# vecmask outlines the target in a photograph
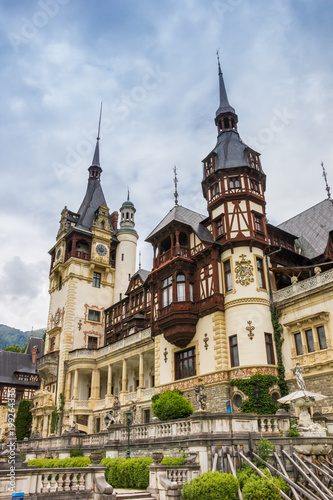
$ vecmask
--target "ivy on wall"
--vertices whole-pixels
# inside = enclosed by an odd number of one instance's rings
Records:
[[[283,331],[283,327],[279,321],[280,316],[281,314],[276,307],[272,306],[271,311],[271,317],[274,333],[274,339],[276,348],[278,371],[278,384],[280,388],[281,396],[285,396],[289,394],[289,390],[287,384],[285,380],[285,368],[283,364],[282,357],[282,345],[284,341],[282,335]]]
[[[241,404],[241,410],[245,413],[268,414],[273,414],[278,410],[278,406],[273,401],[269,392],[270,387],[278,383],[278,378],[271,375],[265,375],[257,374],[247,379],[235,379],[230,381],[230,386],[235,386],[249,397]],[[258,400],[256,397],[256,391],[257,393]]]

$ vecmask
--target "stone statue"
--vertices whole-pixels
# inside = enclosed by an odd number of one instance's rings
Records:
[[[199,406],[199,409],[205,411],[207,407],[207,396],[204,384],[199,384],[194,387],[196,398]]]
[[[136,423],[136,413],[137,407],[134,401],[131,402],[130,410],[132,414],[132,425]]]
[[[304,373],[304,369],[305,368],[301,367],[299,362],[296,362],[296,366],[293,372],[295,374],[296,378],[297,384],[300,390],[305,391],[306,391],[305,382],[302,374]]]
[[[112,406],[112,407],[105,417],[104,420],[106,428],[109,428],[110,425],[115,424],[120,424],[120,417],[121,419],[120,411],[121,405],[118,397],[116,395]]]

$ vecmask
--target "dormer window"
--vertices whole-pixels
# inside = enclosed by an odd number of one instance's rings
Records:
[[[215,171],[215,162],[213,157],[211,157],[207,159],[204,164],[205,165],[206,175],[207,176],[208,176]]]

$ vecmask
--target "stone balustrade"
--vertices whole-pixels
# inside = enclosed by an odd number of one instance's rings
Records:
[[[305,292],[308,292],[324,285],[328,284],[333,281],[333,269],[320,273],[312,277],[299,282],[293,284],[280,290],[273,292],[273,301],[276,303],[280,302],[284,300],[289,299],[298,295]]]
[[[105,466],[92,466],[81,468],[40,468],[30,467],[18,468],[15,472],[15,491],[18,492],[22,491],[27,496],[37,499],[45,499],[49,495],[58,499],[62,498],[66,499],[72,497],[86,499],[96,498],[114,500],[115,496],[112,486],[108,485],[105,480],[104,476]],[[8,470],[0,470],[0,498],[9,499],[10,484],[8,476]]]

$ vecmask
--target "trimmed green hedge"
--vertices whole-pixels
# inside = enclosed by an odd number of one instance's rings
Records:
[[[289,487],[283,479],[279,477],[273,477],[268,469],[263,467],[259,467],[266,477],[260,477],[249,465],[243,465],[241,469],[237,474],[237,477],[241,491],[243,496],[243,500],[277,500],[281,498],[278,489],[281,489],[284,493],[288,493]]]
[[[90,457],[74,457],[76,458],[54,459],[35,459],[27,461],[28,465],[34,465],[40,468],[59,468],[82,467],[87,467],[91,462]]]
[[[169,466],[180,466],[185,465],[185,457],[164,457],[161,462],[162,465]]]
[[[152,407],[153,415],[161,420],[169,420],[181,418],[185,418],[191,415],[194,411],[193,407],[189,401],[181,395],[180,391],[176,390],[170,391],[170,390],[163,393],[157,394],[153,396],[152,401]]]
[[[238,480],[231,474],[223,474],[219,471],[213,472],[209,471],[209,472],[202,474],[198,477],[193,479],[188,483],[185,484],[182,491],[182,495],[184,500],[238,500],[238,486],[239,488]]]
[[[107,467],[105,474],[107,482],[115,488],[123,488],[146,489],[149,485],[149,472],[148,465],[154,462],[151,457],[144,457],[142,458],[131,458],[133,459],[115,458],[111,459],[107,458],[102,459],[101,464]]]

